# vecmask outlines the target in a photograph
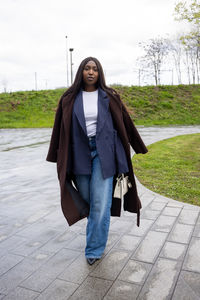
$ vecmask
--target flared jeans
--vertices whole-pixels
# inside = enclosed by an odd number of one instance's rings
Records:
[[[89,137],[89,144],[91,153],[92,165],[91,175],[75,175],[76,183],[79,191],[83,199],[90,204],[90,210],[87,223],[86,232],[86,243],[85,254],[86,258],[101,258],[107,242],[110,223],[110,213],[112,201],[113,180],[113,176],[108,178],[104,179],[102,175],[100,160],[97,152],[96,147],[95,137]]]

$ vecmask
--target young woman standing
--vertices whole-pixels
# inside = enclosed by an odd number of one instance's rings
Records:
[[[140,200],[137,193],[131,161],[130,144],[136,153],[145,153],[148,151],[130,117],[125,107],[116,91],[106,86],[103,70],[99,61],[93,57],[88,57],[82,61],[79,67],[73,85],[62,95],[57,109],[47,160],[53,162],[57,162],[57,168],[61,191],[61,204],[64,215],[67,220],[69,225],[71,225],[83,218],[87,216],[86,242],[85,255],[89,264],[93,264],[96,260],[101,258],[107,242],[110,222],[110,216],[120,216],[121,208],[121,200],[113,197],[113,192],[116,178],[119,174],[123,173],[128,176],[132,186],[124,197],[123,209],[127,211],[137,213],[137,224],[139,227],[139,220],[141,205]]]

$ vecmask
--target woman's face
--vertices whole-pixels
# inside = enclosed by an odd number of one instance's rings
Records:
[[[87,62],[84,68],[83,73],[83,80],[85,85],[88,86],[95,86],[95,85],[97,82],[99,74],[98,73],[98,69],[96,63],[94,61],[90,61],[88,62]]]

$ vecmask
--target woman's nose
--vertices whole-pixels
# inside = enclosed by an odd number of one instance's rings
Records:
[[[89,69],[89,74],[93,74],[93,69],[91,69],[93,68]]]

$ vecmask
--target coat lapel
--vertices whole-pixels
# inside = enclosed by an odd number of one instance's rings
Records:
[[[98,106],[97,125],[97,130],[96,134],[99,134],[103,127],[104,123],[106,119],[106,116],[108,112],[109,104],[109,100],[105,92],[100,87],[98,90]],[[83,105],[82,88],[76,97],[74,104],[74,112],[79,122],[79,123],[83,130],[86,135],[87,135],[87,132],[85,118]]]
[[[103,91],[100,87],[98,90],[98,108],[97,125],[97,132],[96,134],[98,135],[102,129],[104,125],[108,111],[109,105],[109,100],[107,96],[105,91]]]
[[[76,97],[74,104],[74,112],[79,122],[79,123],[83,130],[86,135],[87,135],[87,132],[85,118],[83,104],[82,92],[82,88]]]

